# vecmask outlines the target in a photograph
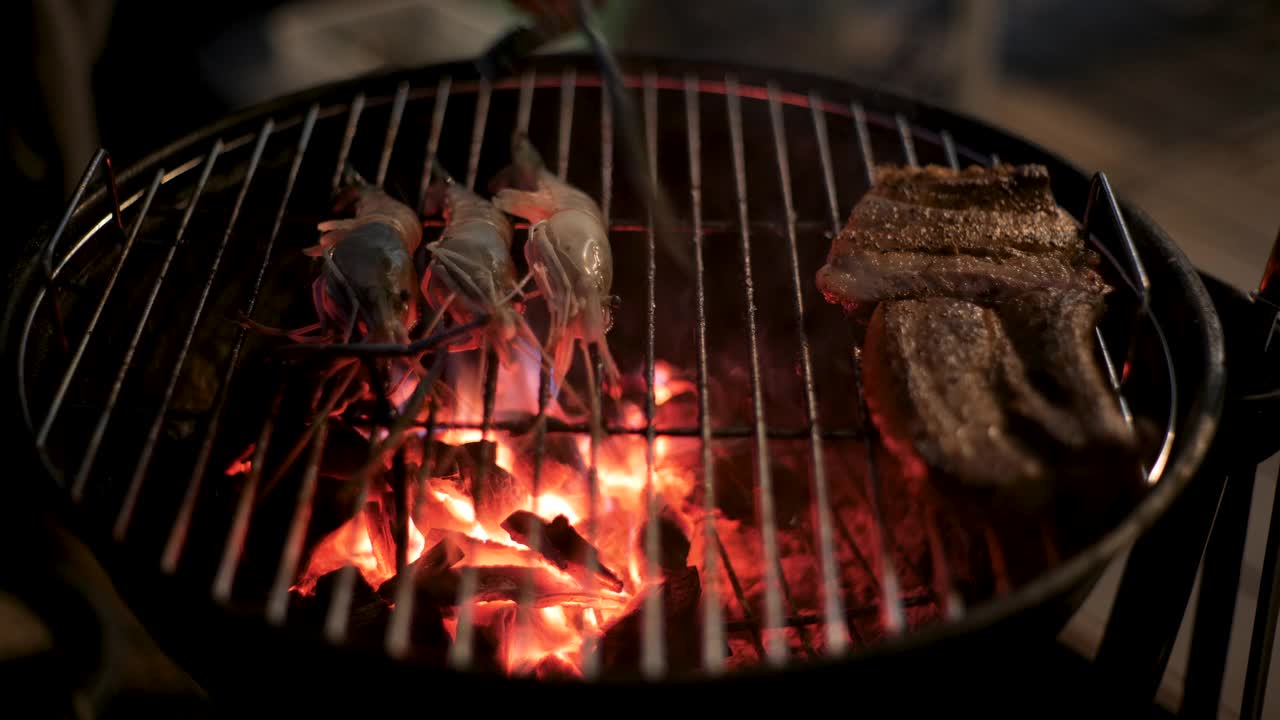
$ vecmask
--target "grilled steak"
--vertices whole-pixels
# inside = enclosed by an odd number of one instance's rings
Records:
[[[1066,293],[1038,291],[991,309],[960,299],[942,298],[881,303],[873,313],[862,352],[867,405],[887,447],[898,457],[908,477],[919,480],[928,477],[980,496],[989,496],[1000,505],[1028,510],[1040,507],[1065,482],[1080,483],[1103,461],[1113,473],[1133,475],[1138,468],[1131,454],[1136,439],[1093,358],[1093,328],[1102,306],[1098,295],[1077,290]]]
[[[1023,505],[1038,505],[1049,495],[1048,468],[1029,446],[1011,433],[1007,400],[1019,398],[1017,390],[1029,385],[995,312],[964,300],[933,298],[924,300],[881,303],[872,315],[861,355],[867,405],[887,447],[898,457],[908,478],[921,481],[936,472],[966,488],[1009,498]]]
[[[959,172],[933,166],[922,168],[878,168],[876,185],[857,203],[846,226],[834,240],[825,265],[817,273],[817,284],[828,300],[850,308],[885,300],[925,297],[933,295],[981,299],[1040,288],[1085,288],[1103,292],[1107,287],[1092,268],[1098,258],[1085,248],[1078,223],[1053,201],[1047,170],[1041,166],[1005,166],[994,168],[972,167]]]
[[[850,309],[874,306],[861,354],[867,405],[887,447],[895,454],[908,477],[994,499],[1000,505],[1034,510],[1061,490],[1078,498],[1096,493],[1096,469],[1137,478],[1136,437],[1097,361],[1094,334],[1109,288],[1093,268],[1098,258],[1085,248],[1080,226],[1053,200],[1046,168],[1006,166],[955,171],[939,168],[880,168],[876,184],[856,206],[846,227],[835,240],[817,282],[828,299]]]

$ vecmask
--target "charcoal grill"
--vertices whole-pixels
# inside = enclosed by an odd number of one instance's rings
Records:
[[[599,199],[611,228],[621,304],[611,338],[625,371],[640,376],[643,424],[626,423],[605,412],[579,424],[536,424],[538,468],[549,433],[590,436],[589,477],[596,498],[596,449],[614,435],[641,438],[645,445],[646,507],[656,516],[655,444],[670,438],[696,446],[704,509],[723,514],[715,450],[732,443],[746,445],[762,540],[759,595],[748,599],[711,523],[704,523],[698,564],[703,570],[698,669],[687,677],[671,670],[661,594],[644,602],[641,658],[633,673],[612,673],[588,653],[584,692],[621,686],[731,688],[741,700],[782,688],[863,687],[945,665],[994,637],[1052,636],[1109,561],[1167,511],[1205,460],[1225,398],[1222,331],[1205,287],[1181,252],[1147,216],[1117,200],[1103,174],[1089,176],[1046,151],[970,119],[887,94],[810,76],[651,59],[628,59],[626,81],[638,102],[649,171],[671,197],[676,223],[660,239],[640,197],[614,176],[619,157],[612,108],[589,59],[545,58],[513,77],[486,80],[469,65],[446,65],[346,82],[255,108],[191,136],[116,174],[101,151],[89,166],[62,221],[42,243],[12,297],[4,335],[19,409],[44,474],[62,490],[82,527],[127,582],[125,590],[198,677],[238,677],[220,687],[272,687],[289,675],[304,684],[369,680],[388,692],[392,677],[413,678],[412,686],[485,688],[494,678],[476,670],[472,604],[462,603],[445,666],[424,670],[412,636],[414,593],[400,592],[381,643],[349,648],[354,569],[341,573],[322,628],[291,625],[289,588],[299,568],[326,432],[317,432],[282,524],[250,500],[267,478],[258,462],[243,488],[230,488],[219,470],[228,436],[270,442],[280,394],[250,370],[268,343],[237,328],[236,312],[281,325],[304,309],[311,270],[298,257],[349,161],[398,198],[421,204],[435,159],[478,188],[506,161],[506,140],[513,128],[527,129],[557,172]],[[1117,290],[1098,336],[1100,353],[1129,414],[1155,424],[1157,438],[1144,460],[1149,482],[1140,500],[1069,540],[1034,534],[1035,572],[1011,568],[1009,541],[992,530],[977,532],[987,585],[978,595],[959,587],[938,519],[903,500],[883,474],[885,459],[860,401],[853,331],[838,309],[821,301],[811,279],[848,210],[869,184],[874,163],[989,165],[999,161],[1044,163],[1060,203],[1083,220]],[[664,423],[655,396],[655,369],[660,359],[687,371],[697,386],[696,423]],[[776,534],[783,523],[799,523],[819,590],[810,599],[793,596]],[[785,519],[774,456],[798,454],[812,517]],[[449,424],[495,434],[517,426],[495,415],[496,373],[489,372],[478,422]],[[920,511],[918,551],[906,551],[891,516]],[[758,668],[730,670],[724,648],[735,636],[752,647]],[[690,249],[692,276],[663,251],[665,239]],[[561,684],[503,678],[532,698]],[[746,409],[720,402],[716,382],[728,382]],[[851,528],[840,506],[857,505],[870,524]],[[661,539],[653,523],[643,542],[654,559]],[[866,585],[848,587],[853,564]],[[432,417],[425,436],[447,428]],[[245,680],[267,668],[274,680]]]

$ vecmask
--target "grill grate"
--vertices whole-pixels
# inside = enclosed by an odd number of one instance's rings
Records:
[[[785,629],[795,629],[805,653],[838,655],[870,643],[853,620],[873,611],[887,637],[909,630],[908,609],[935,603],[947,619],[958,620],[967,612],[933,507],[922,518],[931,574],[914,567],[888,527],[875,430],[866,419],[859,371],[854,360],[861,423],[828,428],[822,417],[806,308],[800,236],[842,227],[841,198],[828,124],[851,122],[860,166],[869,184],[875,162],[873,135],[896,135],[901,161],[916,166],[920,142],[955,169],[964,161],[992,164],[998,159],[957,143],[950,131],[917,127],[904,115],[868,111],[860,102],[844,103],[782,90],[775,84],[740,84],[737,78],[664,77],[651,72],[627,77],[628,89],[640,94],[650,178],[655,182],[680,153],[660,146],[660,98],[683,101],[689,213],[671,232],[690,239],[695,267],[697,425],[659,427],[656,395],[659,265],[654,219],[617,221],[613,218],[614,122],[607,93],[599,92],[601,206],[617,245],[621,234],[642,232],[645,252],[644,427],[605,422],[598,357],[592,360],[589,422],[572,424],[548,418],[549,380],[542,371],[534,429],[533,497],[539,496],[548,433],[588,435],[589,516],[584,534],[594,545],[601,502],[599,452],[615,436],[643,436],[645,447],[644,519],[657,518],[663,498],[655,490],[655,447],[661,437],[699,440],[703,513],[713,519],[719,512],[714,444],[738,438],[753,444],[762,550],[763,604],[758,618],[713,522],[703,521],[701,662],[706,673],[724,672],[727,636],[745,631],[763,660],[778,667],[792,658]],[[501,81],[440,79],[432,88],[401,81],[390,96],[358,92],[346,103],[310,105],[302,115],[267,119],[256,132],[214,141],[206,153],[153,176],[147,188],[126,198],[53,262],[71,216],[70,209],[44,255],[47,289],[38,295],[24,328],[24,349],[39,312],[51,312],[59,339],[67,344],[60,277],[71,262],[113,222],[125,239],[98,301],[39,421],[35,445],[48,459],[55,424],[65,407],[94,331],[161,187],[197,179],[118,366],[69,486],[73,498],[82,502],[93,484],[107,481],[94,466],[109,426],[133,421],[118,417],[119,400],[144,335],[176,255],[190,251],[184,237],[217,165],[250,152],[236,196],[181,343],[144,437],[112,529],[118,541],[130,537],[170,405],[204,315],[227,244],[247,231],[238,222],[246,199],[263,193],[254,182],[268,146],[297,130],[284,184],[242,313],[252,317],[277,254],[277,238],[289,219],[297,183],[319,127],[345,121],[329,188],[336,189],[358,138],[369,132],[365,114],[389,106],[374,178],[381,187],[392,175],[407,108],[433,103],[417,191],[420,206],[442,144],[463,141],[445,134],[451,99],[474,98],[465,174],[467,188],[476,187],[489,126],[506,118],[489,116],[496,101],[516,93],[515,127],[528,131],[537,93],[558,93],[556,173],[568,178],[581,90],[600,88],[600,78],[568,68],[554,74],[532,71]],[[753,420],[749,426],[713,421],[706,252],[710,236],[737,232]],[[789,303],[801,383],[802,424],[769,423],[757,264],[752,263],[759,232],[778,233],[785,239]],[[1157,482],[1170,456],[1178,408],[1172,357],[1159,324],[1149,310],[1149,280],[1105,176],[1098,174],[1091,187],[1083,217],[1087,230],[1098,231],[1096,213],[1105,210],[1112,220],[1114,253],[1099,241],[1099,248],[1137,300],[1135,328],[1147,328],[1160,343],[1164,368],[1147,368],[1166,399],[1161,449],[1147,466],[1150,483]],[[820,580],[820,608],[797,608],[782,565],[772,450],[776,441],[805,441],[813,500],[813,535],[807,540]],[[181,499],[169,515],[159,564],[165,573],[179,573],[205,495],[204,481],[240,365],[246,330],[236,333]],[[263,609],[270,623],[285,624],[316,497],[319,470],[330,429],[321,418],[305,447],[304,470]],[[223,535],[211,585],[214,599],[230,604],[252,526],[268,449],[272,441],[283,388],[263,418],[250,472]],[[862,480],[872,528],[864,542],[835,509],[826,444],[864,442],[866,469],[848,472]],[[729,135],[735,219],[704,218],[704,148],[709,132]],[[478,429],[484,439],[523,426],[494,418],[499,370],[491,352],[483,382],[481,422],[440,421],[433,405],[423,432],[423,472],[430,472],[436,440],[447,429]],[[644,595],[641,670],[652,679],[668,674],[663,594]],[[463,566],[456,635],[447,660],[461,670],[475,664],[476,567]],[[797,216],[790,140],[812,131],[818,162],[801,168],[806,186],[822,185],[824,219]],[[415,594],[408,582],[400,583],[384,644],[393,657],[411,656]],[[766,109],[775,178],[764,172],[766,157],[748,169],[743,102]],[[357,569],[349,564],[341,572],[325,623],[326,637],[340,643],[348,634]],[[409,565],[406,510],[410,484],[400,449],[393,470],[398,512],[397,571]],[[876,602],[849,601],[841,589],[840,545],[872,579]],[[1130,331],[1122,364],[1099,328],[1099,348],[1116,392],[1124,389],[1137,330]],[[661,538],[658,522],[646,522],[644,579],[660,579]],[[998,537],[989,527],[985,533],[997,594],[1012,590]],[[527,576],[516,617],[526,634],[534,595],[532,574]],[[23,351],[17,356],[23,405],[29,421],[39,393],[29,392]],[[89,167],[70,205],[77,209],[98,167],[111,167],[102,152]],[[780,206],[782,223],[753,220],[750,202]],[[588,642],[581,667],[589,679],[602,673],[601,660]],[[902,573],[927,579],[923,596],[903,594]],[[728,119],[723,129],[705,124],[703,110],[715,103]],[[788,108],[808,110],[812,125],[807,131],[787,119]],[[364,475],[354,508],[363,507],[373,479]],[[726,618],[723,598],[735,600],[742,615]],[[1047,533],[1043,551],[1052,564],[1058,552]],[[137,205],[136,217],[125,235],[122,216]],[[821,625],[821,642],[815,646],[814,625]]]

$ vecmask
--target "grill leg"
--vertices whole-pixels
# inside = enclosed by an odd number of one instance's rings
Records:
[[[1192,480],[1180,498],[1135,544],[1130,554],[1096,659],[1097,668],[1105,676],[1127,680],[1116,685],[1137,698],[1150,701],[1158,688],[1190,597],[1200,559],[1208,537],[1214,513],[1224,489],[1223,475],[1206,466],[1206,470]]]
[[[1198,603],[1195,615],[1181,713],[1187,717],[1214,717],[1218,711],[1240,577],[1240,571],[1254,483],[1255,467],[1251,465],[1229,473],[1219,510],[1206,549]]]

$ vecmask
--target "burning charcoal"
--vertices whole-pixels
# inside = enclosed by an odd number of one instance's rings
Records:
[[[544,568],[521,566],[485,566],[469,569],[476,573],[477,587],[472,599],[477,602],[518,601],[531,577],[533,586],[533,607],[549,607],[569,603],[597,603],[609,600],[584,591],[575,583],[564,580],[554,572]],[[458,592],[463,572],[468,572],[467,568],[456,568],[435,574],[425,582],[419,581],[419,589],[427,593],[436,602],[443,605],[455,604],[458,600]]]
[[[338,422],[331,422],[328,426],[326,443],[319,468],[319,475],[339,480],[351,480],[357,472],[367,461],[369,453],[369,442],[364,436],[348,425]]]
[[[348,626],[348,637],[351,644],[366,647],[381,647],[385,640],[393,604],[366,583],[357,571]],[[431,604],[415,605],[410,641],[416,655],[430,662],[443,663],[450,641],[439,608]],[[290,621],[318,633],[322,631],[332,602],[341,570],[327,574],[318,580],[311,595],[292,594],[289,613]]]
[[[459,454],[457,460],[461,481],[469,490],[474,503],[476,519],[488,529],[498,529],[503,518],[526,503],[531,491],[530,486],[496,465],[496,444],[488,440],[463,445],[464,452]]]
[[[687,565],[691,544],[681,524],[670,511],[669,508],[664,508],[657,519],[660,542],[660,553],[659,564],[665,574],[681,571]],[[648,557],[645,550],[648,530],[648,522],[641,526],[637,539],[637,551],[643,557]]]
[[[538,476],[538,493],[562,491],[567,488],[571,492],[585,492],[588,469],[579,449],[576,437],[567,433],[549,433],[545,436],[542,468]],[[515,464],[510,470],[519,477],[528,478],[531,485],[534,476],[536,455],[533,435],[515,437],[513,444],[517,448]]]
[[[587,584],[587,569],[593,561],[596,566],[597,582],[615,592],[620,592],[624,585],[622,580],[600,562],[598,551],[575,530],[564,515],[559,515],[549,524],[532,512],[520,510],[509,515],[501,526],[515,541],[531,547],[559,569],[567,571],[582,583]],[[537,548],[531,545],[534,528],[541,526],[541,541]],[[689,543],[685,541],[686,555]]]
[[[452,539],[445,538],[423,554],[397,575],[384,582],[378,589],[378,593],[389,600],[394,601],[399,583],[405,577],[412,577],[415,583],[430,587],[433,577],[446,571],[464,558],[465,554]]]
[[[541,681],[555,681],[578,680],[582,677],[577,668],[573,666],[570,662],[555,654],[549,654],[539,660],[533,671],[535,677]]]
[[[697,669],[700,664],[701,636],[698,614],[701,591],[700,577],[696,568],[686,567],[680,570],[668,573],[660,591],[662,595],[663,622],[659,630],[666,640],[668,667],[674,672],[685,672]],[[648,593],[655,592],[657,588],[650,588],[633,602],[629,612],[608,626],[598,641],[598,649],[603,666],[612,671],[635,672],[640,668],[644,633],[644,602]]]
[[[352,644],[373,645],[382,642],[391,607],[356,571],[348,631]],[[290,615],[293,622],[318,628],[323,627],[338,585],[337,581],[343,570],[339,569],[325,575],[317,580],[312,595],[304,596],[296,593],[291,596]]]

